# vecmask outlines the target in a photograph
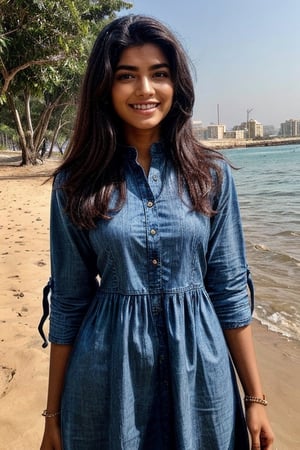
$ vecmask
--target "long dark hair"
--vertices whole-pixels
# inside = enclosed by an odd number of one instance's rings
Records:
[[[126,187],[122,171],[122,157],[118,144],[121,139],[121,124],[111,105],[111,93],[114,73],[124,49],[149,43],[156,45],[160,48],[168,60],[174,88],[174,95],[172,108],[161,124],[161,139],[169,150],[178,175],[180,195],[185,185],[189,191],[193,209],[209,216],[215,214],[211,201],[211,194],[221,183],[221,172],[217,159],[223,158],[220,154],[204,147],[194,138],[191,119],[194,102],[194,90],[187,55],[173,33],[155,18],[137,15],[128,15],[113,21],[102,30],[96,40],[90,56],[82,87],[74,130],[64,161],[54,174],[63,170],[67,172],[66,180],[62,187],[67,195],[66,211],[76,225],[85,228],[93,228],[98,218],[109,219],[109,205],[112,193],[118,191],[118,201],[115,207],[120,209],[126,198]]]

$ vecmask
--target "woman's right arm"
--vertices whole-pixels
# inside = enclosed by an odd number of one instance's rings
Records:
[[[65,375],[70,353],[72,349],[72,345],[51,344],[48,391],[47,410],[48,414],[60,412],[61,404],[61,398],[64,382]],[[60,427],[60,415],[56,415],[55,417],[45,417],[45,425],[43,438],[40,450],[62,450]]]
[[[87,230],[80,229],[73,224],[65,212],[65,196],[63,191],[60,187],[64,180],[64,175],[60,173],[55,181],[51,199],[50,243],[51,265],[51,301],[50,316],[49,339],[51,343],[47,409],[50,415],[59,412],[61,407],[61,399],[64,386],[66,372],[72,347],[77,335],[83,319],[99,285],[97,279],[97,259],[89,240],[89,234]],[[60,414],[53,417],[45,417],[45,427],[41,450],[62,450],[60,423]]]

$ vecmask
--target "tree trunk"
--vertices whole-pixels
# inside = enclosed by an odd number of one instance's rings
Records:
[[[31,109],[30,104],[31,96],[29,91],[24,91],[24,98],[25,126],[22,125],[21,118],[14,99],[13,94],[9,93],[6,94],[9,107],[13,116],[19,138],[19,143],[22,154],[22,158],[21,165],[36,165],[39,159],[40,161],[39,150],[44,140],[45,134],[47,130],[52,113],[56,103],[46,105],[37,125],[35,129],[33,128],[31,116]],[[23,131],[25,127],[27,131]]]
[[[19,138],[19,143],[22,154],[22,158],[21,165],[26,165],[30,164],[30,153],[27,147],[27,142],[24,130],[23,129],[19,113],[17,109],[16,105],[14,101],[13,95],[7,92],[6,95],[9,107],[14,119]]]
[[[26,89],[24,93],[25,113],[26,127],[26,131],[25,135],[26,145],[24,149],[24,159],[23,156],[23,148],[22,151],[22,163],[29,165],[30,164],[35,165],[37,162],[37,153],[34,142],[34,133],[31,116],[31,110],[30,106],[31,98],[30,91]]]
[[[62,128],[70,122],[68,121],[62,122],[63,118],[63,116],[69,105],[66,105],[63,109],[60,116],[59,120],[57,123],[57,125],[54,130],[53,134],[49,151],[48,157],[49,159],[52,155],[53,149],[54,149],[54,145],[57,144],[61,154],[63,154],[62,148],[58,145],[57,140],[59,133]]]

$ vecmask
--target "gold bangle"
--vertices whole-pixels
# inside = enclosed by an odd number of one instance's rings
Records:
[[[246,395],[244,398],[244,402],[247,403],[256,403],[260,404],[264,406],[267,406],[268,403],[264,394],[263,393],[263,398],[256,397],[254,396]]]
[[[46,418],[53,418],[58,416],[59,414],[60,416],[60,411],[55,412],[51,413],[53,412],[48,412],[47,408],[46,411],[45,409],[42,413],[42,417],[43,416]]]

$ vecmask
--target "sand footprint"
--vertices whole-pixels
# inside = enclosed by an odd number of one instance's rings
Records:
[[[8,388],[16,373],[16,369],[10,368],[4,366],[0,366],[0,398],[3,397],[6,393]]]

